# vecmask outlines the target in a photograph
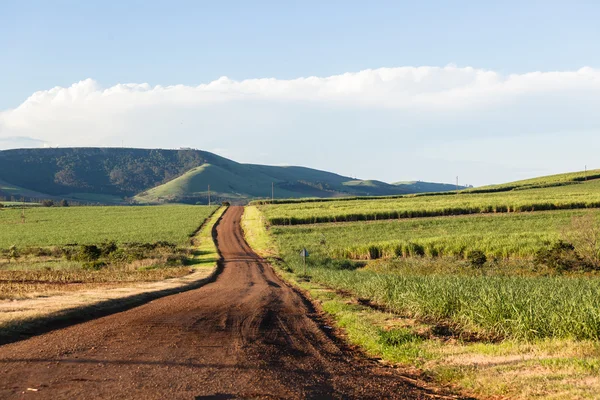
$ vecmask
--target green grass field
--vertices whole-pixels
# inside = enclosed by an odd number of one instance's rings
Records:
[[[344,261],[349,258],[364,259],[383,257],[395,258],[422,255],[410,253],[413,244],[421,244],[425,255],[463,255],[472,249],[481,250],[500,256],[532,256],[536,250],[557,240],[562,227],[569,225],[572,217],[592,212],[598,217],[597,210],[570,210],[533,213],[428,218],[408,220],[306,225],[302,226],[271,226],[269,232],[286,266],[297,274],[303,274],[304,266],[298,253],[304,246],[309,250],[308,273],[311,280],[332,288],[342,290],[385,306],[397,314],[428,321],[443,322],[462,330],[495,337],[518,339],[551,338],[600,339],[600,279],[596,273],[559,275],[534,272],[524,277],[518,270],[511,274],[511,263],[499,264],[494,271],[485,268],[466,270],[459,274],[450,265],[446,268],[431,264],[434,273],[427,272],[429,260],[414,256],[420,264],[414,268],[395,269],[392,259],[387,266],[369,264],[365,267]],[[371,257],[373,246],[378,247],[378,257]],[[551,189],[560,192],[563,187]]]
[[[460,330],[477,332],[502,338],[523,339],[545,338],[600,339],[600,279],[561,277],[511,277],[489,276],[431,275],[426,276],[387,274],[366,270],[348,271],[316,266],[310,270],[311,279],[331,287],[348,291],[359,297],[387,306],[392,312],[426,321],[449,322]]]
[[[476,191],[492,189],[497,190],[525,189],[538,187],[567,185],[572,183],[583,182],[587,180],[591,180],[600,178],[600,169],[583,171],[559,174],[539,177],[501,184],[479,187],[467,191]]]
[[[218,207],[170,205],[149,207],[46,207],[25,209],[26,221],[21,223],[21,209],[0,209],[0,299],[16,299],[61,293],[98,287],[114,287],[133,282],[157,281],[187,275],[199,267],[214,266],[217,255],[211,235],[211,227],[221,213],[213,213]],[[194,237],[193,242],[191,237],[212,213],[212,217]]]
[[[600,210],[562,210],[549,212],[473,215],[469,216],[422,218],[411,219],[284,226],[273,226],[270,231],[276,236],[284,248],[294,248],[298,251],[303,247],[318,255],[363,260],[412,256],[419,252],[426,256],[453,256],[464,257],[474,250],[482,251],[489,257],[531,257],[541,248],[559,239],[561,231],[569,226],[573,217],[591,213],[600,218]]]
[[[80,244],[90,244],[113,240],[118,243],[166,241],[179,244],[184,243],[189,237],[217,207],[171,205],[167,206],[152,206],[128,207],[124,206],[104,207],[90,207],[30,208],[25,210],[26,222],[21,224],[21,209],[0,209],[0,249],[15,245],[19,247],[36,246],[51,246],[75,243]]]
[[[600,181],[590,181],[583,183],[564,186],[493,193],[467,193],[410,197],[391,199],[316,202],[268,205],[260,205],[261,210],[271,225],[287,225],[332,222],[393,219],[487,213],[497,213],[592,208],[600,207]]]

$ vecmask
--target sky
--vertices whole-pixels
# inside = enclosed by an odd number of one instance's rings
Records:
[[[303,165],[364,179],[454,182],[458,175],[461,184],[486,185],[541,175],[600,167],[596,154],[600,147],[600,2],[591,1],[334,1],[24,1],[0,0],[0,149],[23,147],[117,146],[155,148],[191,147],[209,151],[243,162],[279,165]]]

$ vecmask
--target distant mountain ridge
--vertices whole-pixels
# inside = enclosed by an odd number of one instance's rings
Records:
[[[45,149],[20,149],[0,151],[0,197],[30,197],[65,198],[97,203],[119,203],[128,198],[140,203],[157,203],[168,202],[205,203],[208,199],[208,186],[210,186],[212,200],[229,200],[243,202],[252,199],[270,197],[272,188],[275,198],[363,196],[383,196],[457,189],[452,185],[420,182],[393,184],[372,180],[359,180],[333,173],[304,167],[242,164],[206,151],[187,149],[177,150],[114,148],[51,148]]]

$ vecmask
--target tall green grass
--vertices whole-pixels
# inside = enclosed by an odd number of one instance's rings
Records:
[[[359,297],[367,298],[400,314],[432,321],[450,322],[465,330],[479,330],[494,336],[519,339],[549,338],[600,339],[600,279],[555,277],[498,277],[437,275],[421,276],[404,276],[363,271],[337,270],[313,266],[310,270],[311,279],[334,288],[349,291]]]
[[[316,202],[259,206],[271,225],[290,225],[315,223],[360,221],[442,216],[484,213],[505,213],[573,209],[600,208],[600,181],[592,181],[587,183],[557,187],[494,193],[472,194],[460,194],[436,196],[409,197],[392,199]]]
[[[592,212],[599,219],[600,210],[570,210],[548,212],[444,217],[364,222],[352,222],[341,224],[323,224],[288,226],[274,226],[269,230],[285,248],[300,248],[305,247],[311,251],[322,256],[363,260],[418,256],[448,256],[465,257],[474,250],[483,251],[488,257],[505,258],[530,258],[540,249],[560,239],[562,230],[569,227],[573,217]]]
[[[368,299],[399,314],[436,323],[449,324],[460,330],[501,338],[524,340],[543,338],[600,339],[600,278],[597,274],[543,275],[547,272],[511,273],[512,263],[501,263],[492,269],[467,267],[456,274],[456,269],[439,267],[446,259],[430,259],[436,263],[434,272],[405,266],[400,270],[394,270],[394,262],[383,261],[379,263],[390,267],[371,268],[343,260],[347,258],[375,258],[369,252],[381,251],[378,257],[384,256],[388,243],[393,252],[389,257],[396,257],[399,244],[421,245],[427,255],[429,243],[436,243],[444,254],[460,250],[464,254],[473,249],[504,255],[531,255],[539,248],[558,238],[560,229],[571,221],[572,217],[587,212],[579,210],[521,214],[434,218],[415,220],[365,222],[295,226],[272,226],[269,231],[287,267],[297,274],[304,274],[304,268],[298,253],[305,246],[309,251],[308,274],[311,280],[332,288],[352,293],[357,297]],[[427,263],[428,258],[418,258],[420,263]]]

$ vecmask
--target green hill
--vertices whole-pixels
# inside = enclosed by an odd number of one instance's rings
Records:
[[[356,180],[333,173],[303,167],[287,166],[269,166],[250,164],[242,164],[221,158],[212,163],[203,164],[168,182],[138,194],[134,199],[141,203],[172,202],[207,202],[208,184],[211,190],[211,200],[246,200],[254,198],[270,198],[272,187],[275,198],[291,198],[361,196],[375,196],[413,193],[410,187],[399,187],[378,181],[368,181]]]
[[[252,199],[270,197],[273,184],[275,198],[288,198],[368,196],[383,196],[409,194],[423,191],[424,185],[429,185],[427,191],[454,189],[452,185],[431,184],[422,182],[398,185],[372,180],[360,180],[324,171],[299,166],[271,166],[239,163],[205,151],[187,149],[182,150],[108,148],[57,148],[53,149],[20,149],[0,151],[0,201],[23,197],[27,200],[40,199],[66,199],[83,203],[117,204],[126,202],[129,197],[140,203],[182,202],[191,203],[206,203],[209,184],[211,189],[211,196],[214,201],[227,200],[243,202]]]

